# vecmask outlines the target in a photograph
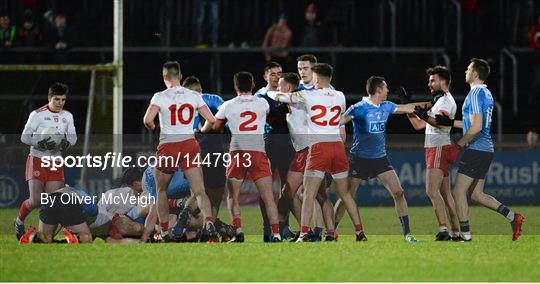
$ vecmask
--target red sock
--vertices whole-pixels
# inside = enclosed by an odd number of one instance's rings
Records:
[[[213,217],[211,216],[207,216],[209,217],[206,217],[204,222],[205,224],[209,222],[213,223],[214,221],[213,222]]]
[[[273,234],[279,234],[279,225],[278,223],[276,224],[271,224],[271,229]]]
[[[233,219],[233,224],[236,229],[239,228],[241,228],[241,217],[239,216],[235,216]]]
[[[168,231],[168,229],[169,223],[167,222],[161,222],[160,225],[162,232],[164,232]]]
[[[442,226],[446,227],[446,223],[441,223],[443,224],[439,224],[439,227],[443,227]]]
[[[177,199],[170,199],[169,198],[168,203],[169,208],[172,208],[176,206]]]
[[[333,230],[327,230],[326,235],[329,236],[334,236],[335,235],[335,231]]]
[[[356,225],[355,226],[355,231],[358,232],[363,230],[363,228],[362,224],[358,224]]]
[[[303,233],[308,233],[310,229],[308,226],[301,226],[300,232]]]
[[[27,216],[27,215],[33,210],[29,208],[27,204],[28,200],[26,200],[21,204],[18,215],[19,220],[24,222],[24,221]]]

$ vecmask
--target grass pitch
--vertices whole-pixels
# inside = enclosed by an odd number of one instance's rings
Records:
[[[540,282],[540,207],[512,207],[526,216],[523,235],[518,242],[512,242],[510,225],[501,216],[487,209],[475,207],[471,208],[471,226],[473,233],[473,243],[433,242],[437,226],[432,207],[410,207],[411,229],[420,241],[416,246],[402,241],[399,223],[393,208],[383,207],[361,208],[361,213],[369,241],[362,243],[353,242],[352,228],[348,219],[340,226],[340,242],[330,243],[288,243],[268,244],[262,243],[260,215],[258,208],[243,208],[243,224],[247,235],[247,242],[242,244],[169,244],[109,245],[100,240],[88,245],[69,246],[64,244],[20,246],[15,239],[11,223],[17,211],[12,209],[0,211],[0,281],[131,281],[207,281],[426,281],[515,281]],[[28,219],[27,225],[36,224],[38,214],[35,210]],[[222,211],[223,220],[230,220]]]

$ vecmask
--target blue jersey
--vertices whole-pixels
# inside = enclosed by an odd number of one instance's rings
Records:
[[[286,115],[288,112],[288,108],[286,104],[276,101],[268,97],[267,93],[269,91],[267,87],[263,87],[256,92],[255,96],[265,99],[269,105],[269,112],[267,115],[267,120],[269,119],[273,121],[273,124],[266,123],[265,128],[264,139],[266,144],[280,145],[284,145],[291,144],[289,133],[289,131],[286,120]],[[283,135],[268,135],[270,134],[285,134]]]
[[[217,133],[210,133],[203,136],[198,140],[199,145],[201,149],[201,156],[204,157],[208,153],[223,153],[223,146],[222,135]],[[224,101],[220,96],[212,94],[203,93],[202,98],[209,108],[211,112],[215,115],[220,107],[224,102]],[[194,128],[199,128],[200,120],[201,120],[199,115],[197,115],[194,120]]]
[[[173,176],[170,182],[169,186],[167,190],[167,195],[168,199],[178,199],[190,195],[189,184],[182,171],[178,169]],[[144,181],[147,188],[151,196],[157,197],[156,187],[157,188],[153,172],[154,168],[149,166],[144,173]]]
[[[388,101],[381,102],[380,105],[375,105],[365,96],[363,100],[349,107],[345,113],[345,115],[351,116],[354,129],[354,138],[350,154],[362,158],[372,159],[384,157],[386,155],[385,142],[385,136],[386,126],[388,119],[397,109],[397,105]]]
[[[82,202],[83,210],[82,214],[84,218],[92,217],[97,216],[98,212],[98,205],[93,202],[94,200],[92,197],[81,188],[77,187],[69,187],[70,190],[75,193],[80,197],[85,199],[80,199],[84,202]]]
[[[470,91],[466,97],[462,108],[463,122],[463,133],[467,132],[471,126],[470,115],[482,114],[482,129],[469,143],[468,149],[470,149],[487,152],[494,152],[493,142],[490,133],[490,129],[492,121],[492,114],[494,106],[494,101],[491,92],[487,89],[486,85],[475,85]]]
[[[305,86],[303,82],[300,82],[298,89],[301,90],[305,90],[309,91],[317,89],[316,88],[316,86],[315,85],[311,86]]]

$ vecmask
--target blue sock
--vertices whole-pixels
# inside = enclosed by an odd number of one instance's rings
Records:
[[[322,236],[323,230],[323,228],[317,227],[316,226],[313,230],[314,235],[318,236]]]
[[[465,221],[460,221],[460,228],[461,232],[470,232],[470,230],[469,221],[467,220]]]
[[[403,231],[403,235],[406,235],[410,233],[410,231],[408,215],[403,216],[399,217],[400,222],[402,226]]]

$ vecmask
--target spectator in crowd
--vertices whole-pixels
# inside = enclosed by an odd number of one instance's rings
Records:
[[[314,47],[319,46],[320,42],[319,43],[319,38],[320,22],[317,21],[317,10],[315,5],[316,4],[312,3],[307,6],[304,16],[305,16],[306,24],[304,30],[302,41],[302,47]]]
[[[18,30],[17,46],[27,47],[31,47],[40,46],[43,39],[43,36],[38,27],[35,23],[31,10],[27,10],[24,14],[23,19],[23,24]]]
[[[272,25],[267,31],[263,41],[262,48],[285,48],[290,46],[292,34],[291,30],[287,24],[287,19],[285,14],[281,14],[276,24]],[[275,61],[280,62],[287,61],[288,56],[288,52],[284,51],[277,51],[273,52],[265,52],[265,59],[268,61]]]
[[[10,16],[6,13],[0,13],[0,40],[1,48],[11,48],[13,45],[16,35],[16,27],[13,25],[11,25]]]
[[[538,131],[540,131],[540,115],[537,108],[540,103],[540,17],[538,17],[538,22],[529,28],[528,35],[529,47],[536,50],[535,55],[533,71],[533,82],[529,93],[528,106],[529,110],[525,117],[526,117],[528,121],[526,126],[528,132],[526,137],[529,147],[533,147],[538,141]]]
[[[219,0],[196,0],[196,31],[197,43],[196,47],[201,48],[206,48],[207,46],[204,40],[204,32],[206,23],[205,19],[209,20],[210,28],[210,42],[213,47],[216,47],[218,43],[219,27]],[[207,19],[206,14],[209,13],[209,17]]]
[[[67,62],[67,49],[70,48],[73,41],[73,36],[71,30],[67,24],[66,15],[62,13],[57,13],[47,35],[47,42],[49,47],[54,50],[53,61],[57,64],[63,64]]]

